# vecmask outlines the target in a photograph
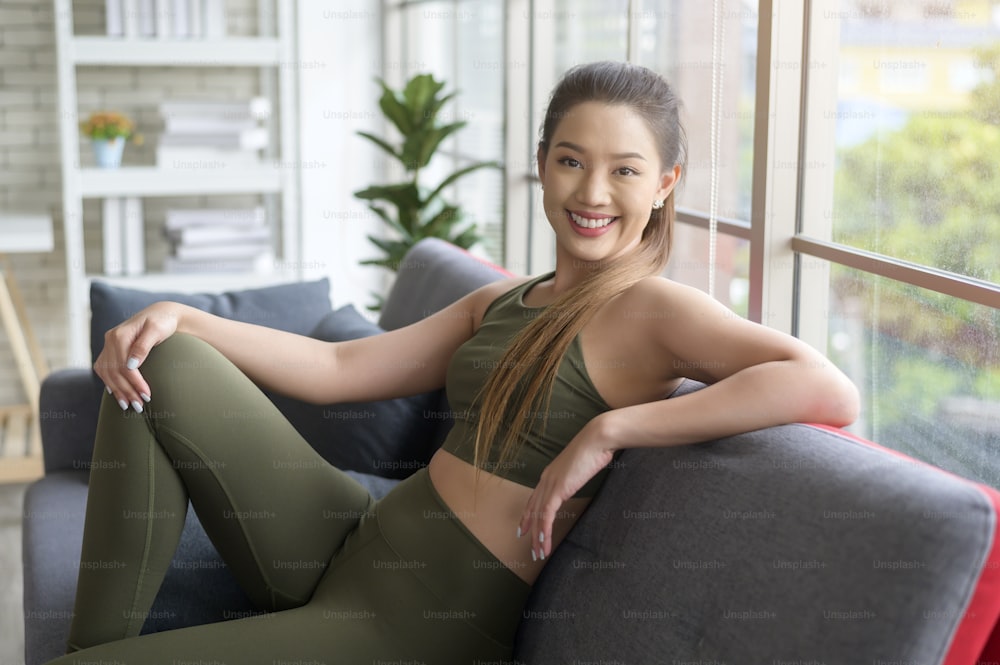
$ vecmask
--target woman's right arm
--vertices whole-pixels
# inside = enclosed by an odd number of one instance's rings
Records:
[[[447,365],[456,349],[473,335],[488,304],[514,282],[506,279],[480,288],[442,310],[404,328],[348,342],[330,343],[262,326],[228,320],[178,303],[160,302],[146,308],[105,334],[105,347],[95,363],[95,370],[120,404],[156,398],[140,372],[142,364],[152,348],[175,333],[188,333],[209,343],[263,388],[309,402],[321,404],[385,399],[419,393],[444,386]]]

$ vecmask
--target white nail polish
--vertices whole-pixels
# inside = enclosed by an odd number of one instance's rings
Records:
[[[147,403],[149,403],[151,399],[149,395],[144,393],[140,393],[140,397]]]
[[[129,370],[134,370],[138,368],[139,364],[139,360],[134,357],[129,357],[126,363],[126,368]]]
[[[544,543],[545,539],[545,535],[543,531],[542,533],[539,534],[539,541],[540,543]]]
[[[127,410],[128,408],[128,403],[123,399],[118,399],[118,404],[123,411]]]
[[[138,413],[142,413],[143,409],[142,403],[137,400],[131,402],[131,405],[136,412]]]
[[[531,554],[533,562],[537,561],[538,560],[534,549],[532,549],[531,552]]]
[[[113,394],[112,393],[112,389],[108,386],[106,386],[106,390],[109,395]]]
[[[517,528],[517,538],[520,539],[522,535],[521,527],[519,525]]]
[[[543,549],[541,549],[540,552],[540,559],[544,561],[545,559],[545,554]]]

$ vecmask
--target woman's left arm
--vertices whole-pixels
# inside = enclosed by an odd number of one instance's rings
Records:
[[[633,287],[631,310],[645,311],[649,316],[633,316],[632,321],[643,321],[650,352],[665,358],[674,375],[705,382],[708,386],[691,394],[611,410],[591,420],[543,472],[542,477],[527,505],[520,529],[532,535],[532,549],[547,557],[552,518],[560,505],[608,463],[616,450],[635,447],[659,447],[697,443],[777,425],[799,422],[844,426],[856,420],[859,407],[858,391],[851,381],[825,357],[801,340],[743,319],[698,290],[655,277]]]

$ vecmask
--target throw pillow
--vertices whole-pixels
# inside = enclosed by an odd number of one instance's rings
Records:
[[[278,395],[269,395],[273,401],[302,435],[325,459],[338,468],[391,478],[405,478],[427,463],[440,445],[450,425],[449,413],[442,389],[414,396],[373,402],[314,405]],[[345,341],[380,334],[383,330],[356,311],[353,306],[347,305],[326,315],[310,333],[311,337],[331,342]]]
[[[91,342],[92,360],[96,360],[104,346],[104,333],[145,307],[158,301],[167,300],[189,305],[226,318],[253,323],[300,334],[308,334],[325,314],[331,311],[329,296],[329,280],[325,278],[314,281],[293,283],[219,294],[190,294],[166,292],[158,293],[119,287],[97,280],[92,282],[90,291],[91,317]]]

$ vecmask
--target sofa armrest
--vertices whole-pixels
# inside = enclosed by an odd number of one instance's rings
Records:
[[[798,424],[764,429],[697,445],[626,450],[617,459],[601,491],[552,557],[536,584],[519,630],[518,662],[659,662],[665,652],[676,662],[725,663],[922,663],[947,665],[997,661],[995,651],[983,651],[1000,614],[1000,539],[998,533],[1000,493],[834,429]],[[698,387],[689,381],[675,397]]]
[[[54,371],[45,378],[40,388],[40,424],[45,474],[63,470],[83,470],[88,468],[91,460],[102,391],[102,385],[90,369],[73,368]]]

